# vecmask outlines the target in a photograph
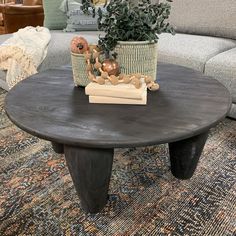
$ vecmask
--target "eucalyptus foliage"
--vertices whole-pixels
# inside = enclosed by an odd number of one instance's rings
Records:
[[[171,7],[169,2],[172,2],[172,0],[166,0],[165,2],[157,3],[152,4],[150,0],[138,0],[134,1],[130,0],[110,0],[109,3],[106,3],[106,9],[105,11],[100,8],[96,11],[94,6],[90,0],[84,0],[82,10],[87,13],[90,6],[93,10],[93,15],[98,14],[98,29],[105,32],[105,37],[100,36],[99,43],[103,50],[108,51],[112,51],[116,46],[118,41],[153,41],[157,42],[158,38],[158,34],[160,34],[163,32],[168,32],[174,34],[174,30],[167,21],[169,17]]]

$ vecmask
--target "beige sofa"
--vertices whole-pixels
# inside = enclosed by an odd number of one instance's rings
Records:
[[[177,34],[173,36],[169,34],[164,34],[160,35],[158,54],[159,61],[182,65],[200,71],[217,79],[228,88],[232,95],[233,101],[230,117],[236,118],[236,22],[236,4],[235,0],[226,0],[222,1],[216,0],[174,0],[172,4],[172,8],[170,20],[171,24],[175,26]],[[69,44],[71,39],[74,35],[79,34],[87,38],[92,43],[96,42],[99,32],[88,32],[64,33],[61,31],[51,31],[52,36],[47,57],[40,67],[39,71],[70,63],[70,57]],[[4,73],[0,71],[0,86],[7,89],[7,85],[4,81]],[[10,36],[11,35],[2,35],[0,38],[0,43]]]

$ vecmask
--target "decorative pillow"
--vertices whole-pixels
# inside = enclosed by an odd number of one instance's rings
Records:
[[[85,14],[81,9],[82,3],[78,0],[64,0],[61,5],[59,9],[67,15],[67,25],[65,29],[64,30],[65,32],[84,31],[93,31],[97,30],[97,17],[93,18],[91,13],[91,15],[89,15]]]
[[[69,11],[77,9],[81,9],[80,8],[82,5],[82,0],[62,0],[62,2],[59,8],[64,14],[67,14]]]
[[[44,16],[45,14],[44,21],[44,26],[50,29],[61,30],[59,29],[64,29],[66,26],[66,22],[67,18],[66,16],[59,8],[61,5],[63,0],[43,0]]]

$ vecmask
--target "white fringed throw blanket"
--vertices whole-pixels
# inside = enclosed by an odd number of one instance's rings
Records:
[[[47,54],[48,45],[50,41],[51,37],[50,33],[48,29],[43,27],[26,27],[13,34],[11,38],[5,41],[0,47],[0,70],[6,70],[6,81],[10,89],[20,81],[36,73],[38,67],[42,62],[45,58]]]

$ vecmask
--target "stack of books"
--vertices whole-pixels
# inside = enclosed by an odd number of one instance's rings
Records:
[[[91,83],[87,85],[85,89],[85,93],[89,96],[89,102],[91,103],[112,104],[129,104],[142,105],[146,105],[147,103],[147,87],[145,83],[143,82],[141,87],[140,89],[136,89],[133,84],[123,84],[113,85],[108,82],[104,85],[100,85],[96,83]]]

